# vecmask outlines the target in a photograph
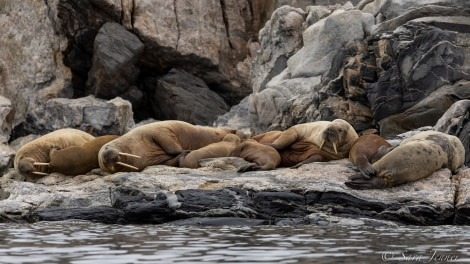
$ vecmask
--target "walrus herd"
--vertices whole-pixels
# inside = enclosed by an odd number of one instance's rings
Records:
[[[19,149],[14,160],[15,171],[31,181],[54,172],[70,175],[84,174],[95,168],[111,173],[130,171],[140,171],[150,165],[164,165],[191,168],[198,168],[200,159],[222,157],[241,157],[250,163],[238,169],[238,173],[259,170],[270,170],[280,167],[297,168],[310,162],[323,162],[348,158],[360,171],[345,182],[346,186],[356,189],[386,188],[423,178],[444,167],[454,171],[464,166],[465,149],[457,137],[434,131],[422,132],[393,147],[384,139],[377,135],[365,135],[360,137],[349,123],[340,119],[331,121],[318,121],[295,125],[284,131],[272,131],[249,137],[236,129],[217,128],[193,125],[186,122],[173,120],[155,122],[137,127],[122,136],[110,135],[95,137],[83,131],[68,128],[54,131],[26,144]]]

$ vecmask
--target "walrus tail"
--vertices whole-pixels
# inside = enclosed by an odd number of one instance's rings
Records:
[[[345,185],[353,189],[357,189],[361,190],[368,189],[381,189],[387,187],[387,185],[384,179],[380,177],[376,177],[366,178],[361,175],[362,174],[356,174],[358,175],[351,176],[345,183]]]

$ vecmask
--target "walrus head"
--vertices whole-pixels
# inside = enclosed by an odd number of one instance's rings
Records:
[[[136,167],[126,163],[122,162],[122,156],[125,156],[137,158],[141,158],[140,156],[122,152],[120,152],[112,148],[106,147],[105,148],[100,155],[101,158],[99,158],[100,167],[105,170],[112,172],[116,172],[116,165],[118,165],[126,167],[134,170],[139,171],[139,168]]]
[[[334,151],[337,156],[338,154],[338,145],[342,148],[347,148],[348,152],[352,144],[358,136],[352,127],[347,121],[341,119],[337,119],[332,121],[323,132],[321,136],[322,138],[320,149],[324,147],[325,142],[331,143]]]
[[[32,175],[45,176],[50,175],[47,173],[43,173],[45,172],[38,171],[37,166],[49,166],[49,163],[35,162],[37,161],[32,158],[24,158],[18,161],[18,171],[23,175]]]

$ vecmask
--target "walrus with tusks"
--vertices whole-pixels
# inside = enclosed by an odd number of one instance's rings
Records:
[[[48,175],[50,171],[50,152],[51,146],[57,146],[61,148],[66,148],[74,146],[79,146],[83,145],[89,141],[95,139],[92,135],[77,129],[68,128],[64,129],[61,129],[51,132],[28,143],[21,147],[16,154],[14,161],[14,166],[15,170],[29,181],[33,181],[39,177]]]
[[[386,150],[392,147],[385,139],[378,135],[373,134],[369,134],[360,136],[353,144],[350,150],[349,159],[353,164],[357,166],[359,170],[364,177],[368,178],[370,174],[373,174],[374,170],[372,167],[372,163],[374,163],[386,154]]]
[[[140,171],[148,166],[161,164],[163,165],[178,166],[178,155],[184,152],[198,149],[213,143],[219,142],[228,134],[235,134],[241,137],[245,137],[242,132],[233,129],[217,128],[193,125],[186,122],[173,120],[168,120],[148,124],[135,128],[118,138],[104,145],[101,149],[98,155],[99,166],[105,171],[113,173],[120,171]]]
[[[405,140],[394,148],[388,148],[389,152],[376,162],[372,164],[373,172],[366,177],[361,174],[351,176],[345,184],[349,187],[355,189],[378,189],[392,187],[405,183],[412,182],[427,177],[436,171],[442,168],[448,168],[454,173],[458,169],[464,165],[465,155],[465,150],[462,144],[458,137],[435,131],[425,131],[417,134]]]
[[[251,137],[259,142],[272,147],[279,151],[281,158],[281,166],[292,166],[296,168],[304,164],[312,162],[320,162],[346,158],[348,157],[350,148],[358,136],[353,127],[346,121],[341,119],[337,119],[333,121],[318,121],[295,125],[284,131],[273,131]]]
[[[201,148],[180,154],[178,157],[178,166],[188,168],[199,168],[199,160],[209,158],[226,157],[230,157],[235,149],[240,143],[241,141],[240,137],[234,134],[228,134],[219,142],[213,143]]]
[[[50,151],[50,171],[61,173],[65,175],[79,175],[84,174],[95,168],[99,168],[98,157],[99,151],[103,145],[117,138],[117,135],[105,135],[93,139],[80,146],[73,146],[61,149],[59,146],[53,146]]]

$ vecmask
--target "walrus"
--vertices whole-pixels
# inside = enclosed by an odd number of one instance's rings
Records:
[[[304,164],[315,162],[322,162],[344,158],[348,157],[350,148],[352,144],[358,137],[353,127],[347,122],[341,119],[337,119],[333,121],[319,121],[295,125],[285,131],[272,131],[251,137],[259,142],[273,147],[278,150],[281,157],[281,166],[296,168]]]
[[[57,146],[61,148],[67,148],[73,146],[80,146],[95,138],[91,135],[78,129],[65,128],[67,129],[61,129],[51,132],[28,143],[21,147],[16,154],[14,161],[14,167],[17,172],[25,177],[28,181],[33,180],[39,176],[46,176],[50,171],[49,165],[50,159],[50,152],[51,146]]]
[[[357,166],[359,170],[364,177],[369,177],[374,171],[371,164],[374,163],[386,154],[386,149],[393,147],[385,139],[378,135],[375,134],[361,135],[353,144],[350,150],[349,155],[349,159],[353,164]]]
[[[193,125],[186,122],[173,120],[168,120],[148,124],[135,128],[118,138],[104,145],[101,149],[98,155],[99,166],[105,171],[113,173],[120,171],[140,171],[148,166],[162,164],[160,165],[178,166],[178,155],[184,152],[198,149],[213,143],[219,142],[228,134],[234,134],[240,137],[246,137],[241,131],[225,128],[217,128]]]
[[[213,143],[201,148],[180,154],[178,157],[178,167],[194,168],[198,168],[200,159],[210,158],[225,157],[230,157],[235,149],[240,143],[241,141],[240,137],[234,134],[228,134],[219,142]]]
[[[243,173],[243,172],[259,170],[270,170],[274,169],[279,165],[281,161],[281,157],[278,152],[278,151],[271,147],[260,143],[253,139],[246,139],[240,144],[232,151],[231,156],[238,157],[242,158],[251,163],[250,164],[243,166],[238,169],[238,172]]]
[[[373,172],[368,174],[369,178],[359,174],[351,176],[345,184],[354,189],[377,189],[392,187],[405,183],[412,182],[427,177],[436,171],[442,168],[449,168],[454,174],[456,170],[464,165],[465,155],[465,150],[462,143],[457,137],[440,132],[434,131],[425,131],[417,134],[405,140],[395,148],[390,148],[390,151],[372,165]]]
[[[103,145],[117,138],[117,135],[105,135],[93,139],[80,146],[73,146],[61,149],[59,146],[52,146],[50,152],[50,172],[58,172],[67,175],[79,175],[84,174],[95,168],[99,168],[98,157],[98,153]]]

